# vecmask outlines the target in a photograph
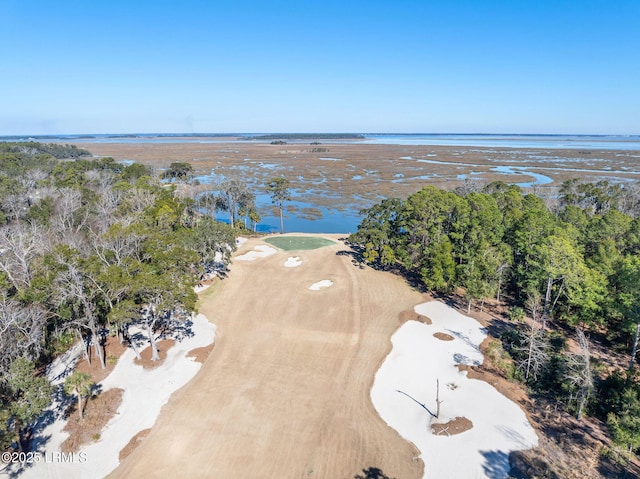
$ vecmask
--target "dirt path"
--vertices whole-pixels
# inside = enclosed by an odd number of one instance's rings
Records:
[[[215,348],[196,377],[172,397],[146,440],[124,461],[111,477],[315,478],[350,479],[364,468],[377,467],[389,476],[406,479],[422,477],[422,461],[412,459],[418,452],[379,418],[371,403],[369,393],[375,372],[390,349],[390,336],[400,326],[399,314],[421,301],[421,295],[409,288],[401,278],[352,265],[352,256],[335,254],[348,248],[340,244],[315,250],[294,252],[303,261],[300,267],[286,268],[283,264],[292,253],[282,252],[250,262],[234,261],[230,275],[200,310],[218,326]],[[310,292],[309,285],[324,279],[333,280],[333,286]],[[244,244],[238,254],[248,251],[261,241],[254,239]]]

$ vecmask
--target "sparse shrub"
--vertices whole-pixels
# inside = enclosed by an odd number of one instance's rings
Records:
[[[514,329],[509,329],[501,333],[499,338],[503,348],[507,351],[514,360],[517,361],[521,359],[518,355],[520,348],[524,342],[523,334],[518,328],[512,328]]]
[[[101,434],[100,433],[96,433],[92,435],[92,438],[95,442],[96,441],[100,440],[101,436]]]
[[[630,461],[634,458],[633,454],[623,447],[619,447],[614,444],[610,446],[604,444],[600,451],[600,455],[602,458],[610,461],[614,464],[620,467],[624,470],[628,465]]]
[[[516,380],[521,380],[521,373],[515,366],[514,362],[510,354],[504,349],[501,341],[496,339],[492,339],[487,344],[485,352],[485,356],[490,360],[494,367],[502,372],[507,379],[511,381]]]
[[[76,339],[72,331],[68,330],[60,333],[55,337],[53,344],[53,355],[57,356],[69,350],[70,347],[75,343]]]
[[[597,395],[600,399],[594,409],[597,416],[606,421],[613,440],[620,447],[634,452],[640,449],[640,383],[636,374],[625,372],[615,371],[598,386]]]
[[[509,317],[512,321],[521,322],[523,321],[525,317],[525,313],[524,309],[518,306],[514,306],[514,307],[509,308],[508,315]]]
[[[567,340],[563,333],[558,330],[548,332],[548,337],[550,345],[554,351],[554,352],[561,353],[567,350]]]

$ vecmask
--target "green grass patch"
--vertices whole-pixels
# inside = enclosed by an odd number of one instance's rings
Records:
[[[203,303],[209,298],[214,295],[217,288],[217,282],[220,280],[215,280],[213,284],[212,284],[206,289],[198,293],[198,299],[196,305],[196,310],[199,310]]]
[[[335,244],[335,242],[327,239],[318,237],[286,236],[281,236],[279,237],[272,237],[264,239],[264,241],[276,247],[285,251],[302,250],[311,250]]]

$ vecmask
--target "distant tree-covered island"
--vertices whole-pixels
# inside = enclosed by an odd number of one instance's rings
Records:
[[[244,138],[247,140],[262,140],[266,141],[275,140],[296,140],[300,141],[309,140],[356,140],[365,138],[364,134],[348,133],[283,133],[281,134],[267,134],[247,136]]]
[[[8,161],[8,154],[27,154],[28,157],[33,158],[40,156],[44,159],[48,156],[58,159],[75,159],[79,158],[90,157],[91,153],[85,149],[81,149],[74,145],[67,144],[43,143],[32,141],[28,142],[0,142],[0,154],[3,154],[3,162]]]

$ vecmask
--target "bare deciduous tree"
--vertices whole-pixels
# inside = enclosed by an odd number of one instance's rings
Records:
[[[82,195],[79,190],[72,188],[63,188],[58,191],[58,195],[55,198],[55,206],[53,215],[51,219],[52,228],[61,242],[69,245],[77,249],[82,250],[85,246],[83,230],[88,220],[89,214],[89,209],[83,208],[82,201]]]
[[[525,374],[525,379],[528,383],[529,379],[537,380],[539,374],[546,366],[549,360],[548,347],[548,342],[544,335],[544,332],[532,323],[524,343],[519,349],[526,353],[526,357],[518,364],[519,368],[523,370]]]
[[[58,262],[66,268],[55,279],[57,297],[59,305],[67,302],[75,312],[70,323],[80,331],[87,331],[89,335],[89,342],[84,349],[86,353],[89,346],[93,343],[95,352],[100,361],[102,368],[106,368],[103,347],[102,333],[96,312],[95,293],[94,286],[77,266],[70,261],[58,255]],[[90,362],[89,356],[85,353],[86,359]]]
[[[141,213],[155,202],[157,195],[153,191],[148,188],[140,187],[136,187],[131,190],[128,193],[126,201],[129,211],[135,216]]]
[[[573,386],[579,389],[577,419],[581,421],[585,406],[594,385],[593,377],[590,366],[590,353],[588,340],[582,330],[578,328],[577,332],[578,342],[580,349],[579,353],[567,356],[567,367],[565,375],[565,380]]]
[[[120,224],[115,224],[107,231],[101,235],[91,233],[90,238],[93,250],[105,266],[113,265],[122,266],[124,261],[128,258],[140,259],[144,237],[139,234],[135,231],[125,227]]]
[[[21,191],[20,193],[12,194],[5,196],[2,200],[2,209],[7,213],[7,217],[13,221],[17,221],[23,218],[26,214],[29,208],[29,199],[25,191]]]
[[[33,359],[37,358],[40,354],[44,338],[44,330],[47,314],[45,310],[36,304],[25,306],[14,300],[7,298],[6,293],[0,293],[0,376],[5,375],[12,361],[19,357],[25,357]]]
[[[238,214],[238,210],[244,206],[252,205],[255,197],[244,181],[237,179],[231,179],[220,184],[219,189],[220,193],[218,197],[218,207],[228,212],[230,217],[230,223],[233,228]]]
[[[532,317],[532,321],[529,325],[529,330],[523,345],[517,348],[526,353],[526,356],[518,365],[520,369],[524,370],[525,376],[525,380],[528,382],[530,378],[537,380],[538,375],[544,368],[547,364],[549,359],[548,350],[548,341],[545,336],[543,328],[538,325],[539,318],[542,310],[541,298],[539,292],[534,290],[529,294],[526,306]]]
[[[0,228],[0,270],[4,272],[12,285],[18,290],[22,290],[30,287],[32,276],[32,260],[47,250],[47,246],[48,242],[42,230],[36,224],[16,223]]]

